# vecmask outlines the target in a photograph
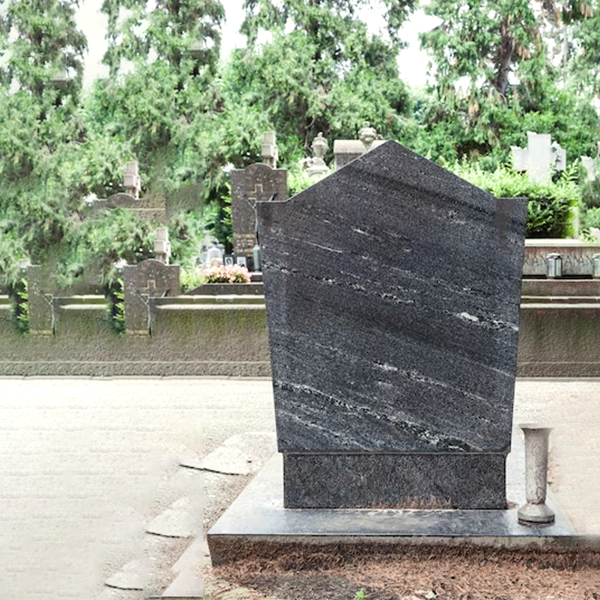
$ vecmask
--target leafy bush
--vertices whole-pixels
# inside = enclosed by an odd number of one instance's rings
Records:
[[[593,181],[585,182],[582,187],[581,191],[582,199],[584,206],[590,208],[595,208],[600,207],[600,180],[595,180]]]
[[[454,166],[453,171],[466,180],[498,197],[519,197],[529,199],[526,236],[532,238],[562,238],[571,237],[577,233],[577,221],[581,199],[580,192],[576,182],[575,171],[571,169],[565,171],[555,183],[541,184],[530,181],[526,174],[517,173],[505,167],[501,167],[493,172],[486,172],[477,164],[468,164],[462,163]]]
[[[29,333],[29,316],[28,293],[28,282],[23,270],[21,272],[21,276],[15,283],[10,286],[9,291],[13,301],[12,313],[16,329],[21,333]]]
[[[596,228],[600,229],[600,207],[592,207],[584,210],[582,214],[581,223],[581,228],[583,232],[589,231],[590,228]]]
[[[100,274],[101,283],[110,284],[120,277],[121,273],[116,265],[122,261],[132,264],[137,264],[145,259],[153,257],[154,226],[137,217],[125,208],[102,212],[97,218],[90,218],[74,226],[65,238],[60,259],[57,266],[56,283],[62,287],[66,287],[85,274]]]
[[[304,171],[297,168],[289,170],[288,179],[288,193],[290,197],[292,197],[307,188],[316,183],[316,181],[309,178],[308,174]]]
[[[195,288],[202,284],[204,280],[204,277],[201,268],[180,268],[180,287],[182,292],[185,292]]]
[[[250,283],[251,278],[247,268],[237,265],[214,267],[206,270],[204,274],[204,283]]]

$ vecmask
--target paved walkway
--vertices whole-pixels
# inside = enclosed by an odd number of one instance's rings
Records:
[[[202,457],[235,435],[274,431],[271,384],[265,380],[186,379],[0,379],[0,587],[3,597],[22,600],[75,598],[82,600],[97,598],[107,577],[144,552],[153,564],[156,588],[169,583],[168,570],[189,542],[157,537],[149,546],[144,525],[183,495],[198,502],[198,515],[204,510],[205,521],[213,521],[246,480],[238,478],[238,485],[223,485],[219,494],[218,475],[212,476],[213,491],[204,496],[206,505],[202,506],[204,480],[200,472],[178,466],[178,459],[185,451]],[[528,380],[517,384],[515,422],[538,420],[556,427],[551,439],[553,488],[579,533],[600,533],[600,381],[552,381]]]

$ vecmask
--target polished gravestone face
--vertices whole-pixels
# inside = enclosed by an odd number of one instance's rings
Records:
[[[502,508],[505,504],[505,458],[510,448],[526,206],[523,200],[497,199],[394,142],[387,142],[286,202],[258,203],[258,208],[271,352],[279,450],[284,453],[284,494],[287,507],[379,507],[430,506],[472,508]]]

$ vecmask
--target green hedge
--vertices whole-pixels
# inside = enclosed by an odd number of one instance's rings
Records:
[[[529,199],[526,236],[530,238],[567,238],[576,235],[578,226],[578,217],[581,197],[574,170],[568,170],[554,183],[542,184],[531,182],[525,174],[517,173],[503,166],[492,172],[485,172],[476,164],[458,164],[452,170],[459,176],[498,197],[521,197]]]

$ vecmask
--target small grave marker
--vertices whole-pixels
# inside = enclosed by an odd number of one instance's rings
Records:
[[[231,171],[232,200],[233,244],[237,258],[244,258],[252,271],[253,265],[253,251],[258,242],[257,233],[256,206],[258,202],[275,201],[281,201],[287,199],[287,171],[283,169],[277,169],[265,164],[256,163],[240,170],[236,169]],[[270,164],[276,164],[272,160]]]
[[[148,259],[135,266],[126,265],[123,269],[126,334],[131,335],[150,335],[152,322],[150,306],[150,299],[156,297],[175,296],[180,294],[180,267],[176,265],[167,265],[155,259]]]

